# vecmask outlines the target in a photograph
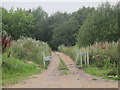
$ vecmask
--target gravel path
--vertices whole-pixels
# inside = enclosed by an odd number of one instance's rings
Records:
[[[20,83],[18,83],[14,85],[6,87],[8,88],[118,88],[118,82],[116,81],[109,80],[103,79],[100,77],[95,76],[91,75],[88,74],[81,70],[76,68],[74,63],[72,59],[66,55],[62,53],[58,52],[53,52],[52,55],[52,59],[49,65],[47,70],[42,71],[42,73],[30,76],[29,75],[29,79],[24,80],[19,82]],[[58,71],[59,62],[59,58],[62,58],[68,67],[70,69],[66,72],[70,73],[67,75],[62,75],[59,73],[63,71],[59,70]],[[98,79],[96,80],[92,80],[93,78]]]

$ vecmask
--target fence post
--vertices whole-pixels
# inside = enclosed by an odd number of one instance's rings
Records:
[[[89,64],[89,53],[87,51],[87,64]]]
[[[78,56],[79,58],[79,53],[77,53],[76,62],[77,65]]]
[[[85,66],[86,64],[86,52],[84,56],[85,60]]]
[[[81,60],[81,68],[82,66],[82,54],[80,54]]]
[[[43,64],[45,68],[45,63],[44,59],[45,55],[44,50],[43,53]]]

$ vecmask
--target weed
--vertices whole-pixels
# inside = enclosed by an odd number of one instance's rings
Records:
[[[66,71],[62,71],[64,72],[60,72],[60,75],[66,75],[70,74]]]
[[[91,79],[94,80],[98,80],[95,78]]]
[[[59,70],[68,70],[67,66],[64,61],[60,58],[59,66]]]

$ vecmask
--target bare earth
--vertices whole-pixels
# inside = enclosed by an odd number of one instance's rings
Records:
[[[109,80],[103,79],[100,77],[95,76],[87,74],[83,71],[79,69],[78,69],[73,65],[75,65],[72,59],[64,54],[63,53],[56,52],[52,53],[52,59],[49,66],[47,70],[42,71],[42,73],[34,75],[29,77],[29,79],[22,81],[21,81],[18,83],[14,85],[6,87],[9,88],[118,88],[118,82],[116,81]],[[66,71],[70,73],[67,75],[62,75],[60,74],[61,70],[58,70],[59,63],[59,59],[60,57],[62,58],[68,67],[69,69],[70,70]],[[92,80],[93,78],[98,79],[96,80]]]

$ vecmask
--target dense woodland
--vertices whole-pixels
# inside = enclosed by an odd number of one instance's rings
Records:
[[[52,49],[57,50],[57,47],[62,44],[66,46],[72,46],[76,44],[76,43],[79,44],[80,47],[85,46],[87,46],[96,42],[107,41],[109,42],[116,41],[119,39],[120,35],[120,31],[118,28],[118,11],[119,6],[118,4],[114,6],[109,4],[110,3],[105,3],[96,8],[92,7],[85,7],[81,8],[77,11],[72,13],[62,12],[57,12],[49,16],[48,17],[48,13],[43,10],[40,6],[35,9],[31,9],[27,10],[19,8],[18,7],[16,11],[12,8],[9,10],[4,9],[6,8],[2,8],[2,23],[3,33],[4,31],[6,32],[10,35],[11,35],[13,39],[17,39],[21,37],[19,36],[25,36],[34,38],[34,39],[43,41],[48,43],[52,48]]]
[[[21,75],[22,76],[26,76],[38,72],[42,67],[42,69],[47,68],[48,63],[44,68],[43,61],[43,53],[44,51],[46,56],[51,56],[51,49],[54,50],[58,50],[68,55],[74,60],[76,59],[76,56],[78,52],[89,52],[90,56],[90,66],[88,67],[83,67],[83,70],[87,71],[89,73],[107,78],[109,77],[106,75],[114,75],[113,79],[118,80],[119,78],[115,75],[118,75],[118,64],[120,60],[119,50],[120,48],[120,28],[119,30],[120,16],[120,8],[118,3],[115,5],[111,5],[111,4],[107,2],[102,4],[97,7],[85,7],[79,8],[79,10],[72,13],[62,12],[56,12],[50,15],[46,12],[40,6],[36,8],[27,10],[21,8],[17,8],[17,11],[12,8],[9,10],[6,9],[1,7],[2,13],[2,26],[3,42],[2,40],[3,46],[3,61],[2,65],[3,69],[3,84],[10,83],[17,78]],[[35,65],[30,65],[29,66],[28,61],[32,61]],[[39,70],[35,68],[37,64],[38,65],[40,66]],[[80,58],[76,64],[79,65],[80,63]],[[6,49],[6,44],[9,44],[7,48]],[[8,39],[9,43],[5,43]],[[9,38],[5,37],[9,35]],[[3,40],[6,39],[6,41]]]

